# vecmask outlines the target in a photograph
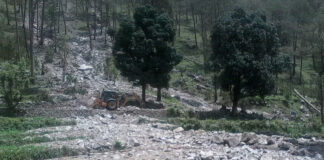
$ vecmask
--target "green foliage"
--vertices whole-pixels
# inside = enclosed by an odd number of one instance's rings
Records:
[[[170,117],[180,117],[181,116],[181,112],[179,108],[177,107],[169,107],[167,110],[167,116]]]
[[[5,160],[27,160],[25,159],[32,160],[39,160],[55,158],[70,156],[74,156],[78,155],[78,152],[74,150],[67,148],[68,147],[56,148],[52,149],[38,146],[18,146],[20,147],[14,146],[0,146],[0,159]]]
[[[174,48],[170,47],[170,43],[174,40],[175,33],[172,27],[172,23],[170,19],[166,14],[158,12],[151,6],[141,6],[136,9],[134,15],[134,22],[128,19],[124,19],[120,24],[120,28],[116,36],[116,41],[114,47],[114,56],[116,61],[115,65],[120,70],[122,75],[128,78],[128,80],[132,82],[136,85],[143,85],[151,84],[153,87],[162,88],[168,87],[168,83],[170,78],[169,73],[173,68],[176,65],[181,61],[181,57],[177,55]]]
[[[143,117],[139,117],[138,122],[136,123],[141,124],[143,124],[147,122],[148,120],[147,119]]]
[[[3,98],[9,112],[13,112],[16,108],[19,103],[22,99],[22,96],[21,91],[29,86],[29,74],[27,70],[26,70],[28,67],[25,61],[21,59],[17,64],[11,63],[5,63],[1,66],[0,75],[0,94],[3,95]]]
[[[183,119],[181,126],[182,124],[182,126],[185,130],[189,130],[192,129],[197,130],[201,128],[202,128],[202,126],[200,122],[201,121],[199,121],[195,119],[185,119],[184,121]]]
[[[220,71],[220,79],[222,88],[227,91],[232,91],[233,95],[233,105],[235,108],[240,98],[248,96],[254,96],[258,95],[262,97],[272,92],[274,88],[274,81],[272,75],[279,72],[279,68],[284,67],[284,63],[287,63],[287,58],[282,58],[285,60],[279,60],[278,55],[279,41],[276,28],[274,25],[268,24],[265,16],[257,13],[252,14],[248,14],[242,9],[236,9],[231,15],[231,16],[220,20],[215,26],[212,35],[212,41],[213,53],[210,60],[212,70],[216,71]]]
[[[114,149],[117,150],[121,150],[125,148],[125,147],[120,141],[116,141],[114,145]]]
[[[211,131],[215,130],[219,131],[224,130],[228,132],[252,132],[265,134],[280,135],[288,136],[292,137],[311,136],[324,136],[324,128],[321,124],[319,119],[315,119],[308,122],[300,122],[277,120],[230,120],[226,119],[210,120],[212,119],[205,120],[201,120],[193,118],[179,118],[177,119],[172,119],[168,121],[170,122],[181,125],[184,129],[188,130],[193,129],[197,130],[198,129],[203,129]]]
[[[53,118],[14,118],[0,117],[0,132],[6,131],[9,130],[15,131],[16,130],[20,131],[24,131],[32,129],[40,128],[45,127],[57,126],[68,125],[74,125],[77,123],[74,121],[63,121]]]
[[[24,159],[37,160],[55,158],[66,156],[73,156],[78,154],[77,151],[65,147],[59,148],[49,148],[37,146],[32,146],[27,144],[46,142],[52,141],[47,137],[41,136],[41,134],[49,134],[44,132],[37,135],[26,132],[24,132],[31,129],[35,129],[43,127],[50,127],[64,125],[75,125],[75,121],[63,121],[53,118],[16,118],[0,117],[0,159],[3,160],[26,160]]]

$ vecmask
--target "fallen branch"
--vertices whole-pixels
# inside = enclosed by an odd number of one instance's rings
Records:
[[[320,110],[318,109],[312,104],[304,97],[295,89],[294,90],[294,91],[297,95],[299,97],[305,102],[309,105],[307,106],[309,106],[313,109],[319,113],[320,113]]]

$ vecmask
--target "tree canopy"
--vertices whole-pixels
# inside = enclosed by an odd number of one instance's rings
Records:
[[[145,89],[147,84],[150,84],[154,87],[158,87],[158,100],[160,100],[160,96],[161,88],[165,88],[168,87],[169,77],[169,73],[173,68],[176,65],[181,61],[181,57],[177,55],[174,48],[170,47],[170,43],[174,41],[175,32],[172,26],[172,22],[168,15],[162,12],[160,12],[151,6],[141,6],[136,9],[134,15],[134,21],[127,19],[123,20],[120,25],[120,29],[117,34],[114,49],[115,53],[116,67],[120,70],[122,75],[126,77],[136,85],[142,85],[142,97],[145,102]]]
[[[213,53],[210,59],[210,63],[214,71],[220,71],[220,82],[223,89],[230,92],[232,96],[233,106],[232,112],[237,112],[237,107],[239,99],[246,96],[264,96],[270,93],[274,88],[273,74],[280,71],[277,66],[283,65],[279,55],[279,40],[276,27],[274,25],[267,23],[267,17],[259,13],[248,14],[242,9],[235,9],[233,13],[229,16],[221,19],[215,25],[211,36],[212,40]]]

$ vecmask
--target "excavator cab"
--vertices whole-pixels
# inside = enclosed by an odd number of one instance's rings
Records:
[[[102,99],[105,104],[106,102],[105,106],[101,106],[104,107],[110,110],[114,110],[118,108],[119,104],[119,100],[120,98],[118,92],[114,91],[110,91],[112,90],[108,91],[102,91],[101,95],[101,99]]]

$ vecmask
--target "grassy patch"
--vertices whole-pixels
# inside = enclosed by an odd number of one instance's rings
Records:
[[[24,131],[32,129],[40,128],[45,127],[59,126],[68,125],[74,125],[77,123],[74,121],[64,121],[53,118],[14,118],[0,117],[0,132],[7,131],[12,131],[16,130],[20,131]]]
[[[45,127],[59,126],[66,125],[75,125],[76,121],[63,121],[58,119],[52,118],[16,118],[0,117],[0,160],[26,160],[24,159],[32,160],[39,160],[52,158],[56,158],[66,156],[70,156],[77,155],[77,151],[65,147],[59,148],[50,148],[39,146],[33,146],[29,144],[47,142],[53,141],[53,139],[42,135],[53,132],[43,132],[37,135],[31,133],[25,132],[28,130],[40,128]],[[57,140],[70,140],[76,137],[66,137],[68,138],[54,139]]]
[[[57,158],[65,156],[74,156],[78,154],[76,151],[70,149],[65,147],[53,149],[45,148],[47,147],[31,146],[0,146],[0,159],[3,160],[27,160],[25,159],[32,160],[40,160],[53,158]]]
[[[188,130],[192,129],[196,130],[198,129],[202,129],[210,131],[219,130],[217,131],[223,130],[229,132],[252,132],[264,134],[275,135],[282,135],[292,137],[313,136],[317,136],[324,137],[324,126],[321,126],[319,119],[315,119],[309,122],[297,122],[293,121],[273,120],[238,120],[218,119],[214,119],[200,120],[196,118],[173,118],[168,120],[169,122],[180,125],[185,129]]]

